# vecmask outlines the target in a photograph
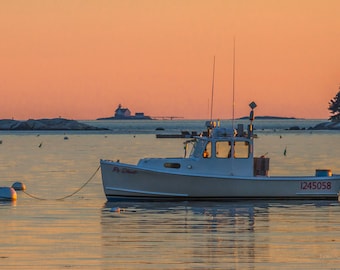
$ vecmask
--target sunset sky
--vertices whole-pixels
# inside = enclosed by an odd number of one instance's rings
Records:
[[[177,116],[189,119],[210,119],[213,60],[216,56],[213,118],[228,119],[232,118],[233,68],[233,46],[235,38],[235,117],[247,115],[249,111],[248,104],[253,100],[258,104],[256,115],[266,115],[324,119],[329,118],[328,103],[338,92],[340,84],[340,0],[105,0],[0,0],[0,118],[30,119],[61,117],[80,120],[111,116],[119,103],[130,109],[132,113],[141,112],[151,116]]]

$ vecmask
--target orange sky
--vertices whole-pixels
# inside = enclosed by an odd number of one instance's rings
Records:
[[[0,118],[24,119],[62,117],[76,119],[90,119],[111,116],[119,103],[129,108],[132,113],[141,112],[151,116],[180,116],[191,119],[210,119],[210,109],[213,57],[216,56],[215,93],[213,118],[232,118],[233,39],[236,38],[235,117],[248,115],[248,104],[253,100],[258,104],[257,115],[290,116],[308,118],[329,118],[328,103],[338,92],[340,81],[340,1],[336,0],[131,0],[21,0],[0,0]]]

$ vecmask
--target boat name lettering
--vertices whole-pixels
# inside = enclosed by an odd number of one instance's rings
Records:
[[[302,190],[330,190],[332,187],[332,183],[330,182],[324,182],[320,181],[318,182],[306,181],[302,181],[304,182],[300,182],[300,186]]]
[[[114,167],[113,167],[112,171],[115,172],[119,173],[123,173],[136,174],[137,172],[136,170],[132,170],[127,168],[120,168],[116,166]]]

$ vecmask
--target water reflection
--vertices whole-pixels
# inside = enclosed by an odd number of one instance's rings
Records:
[[[5,206],[16,206],[17,202],[16,200],[0,200],[0,207]]]
[[[106,258],[116,257],[115,263],[118,268],[125,266],[132,268],[137,265],[147,268],[147,264],[155,264],[162,267],[177,268],[199,266],[205,268],[220,266],[224,268],[226,263],[236,256],[242,261],[244,257],[248,263],[254,262],[256,243],[254,233],[255,216],[261,216],[263,221],[267,215],[268,207],[264,204],[255,205],[250,203],[216,203],[186,202],[184,203],[129,203],[118,206],[124,210],[119,213],[111,211],[117,207],[117,203],[107,203],[102,212],[102,221],[103,253]]]
[[[340,257],[340,246],[338,224],[340,224],[339,207],[338,202],[297,202],[227,202],[211,203],[199,202],[165,203],[106,203],[102,211],[102,249],[104,261],[114,258],[116,267],[121,268],[132,269],[136,267],[150,269],[150,265],[165,269],[197,268],[208,269],[241,269],[286,268],[305,267],[317,263],[321,268],[325,259],[329,265],[337,264]],[[120,212],[111,212],[117,206],[124,210]]]

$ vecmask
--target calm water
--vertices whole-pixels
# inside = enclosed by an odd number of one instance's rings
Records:
[[[55,200],[74,192],[88,180],[98,167],[100,158],[136,163],[140,157],[168,157],[183,156],[183,139],[155,139],[155,127],[161,126],[172,132],[183,129],[197,130],[201,128],[200,123],[191,124],[180,121],[159,121],[154,123],[132,125],[128,128],[122,123],[114,123],[113,132],[84,133],[76,132],[4,132],[0,133],[0,186],[11,186],[13,182],[20,181],[26,184],[28,193],[45,200],[34,199],[18,191],[18,200],[14,203],[0,202],[0,232],[1,236],[0,257],[0,269],[308,269],[339,269],[340,259],[340,204],[336,201],[273,201],[149,203],[145,202],[131,202],[107,203],[102,190],[99,171],[94,177],[80,192],[64,200]],[[259,155],[267,153],[270,158],[270,171],[272,175],[314,174],[316,169],[332,169],[334,173],[340,173],[339,132],[313,131],[306,130],[294,132],[281,130],[279,126],[267,123],[267,128],[259,129],[255,152]],[[120,206],[120,213],[113,210]],[[287,148],[287,156],[282,154]]]

